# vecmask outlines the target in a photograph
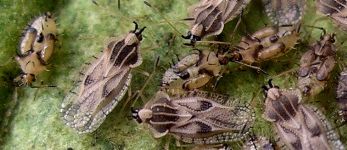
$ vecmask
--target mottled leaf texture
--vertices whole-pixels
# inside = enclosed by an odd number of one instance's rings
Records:
[[[169,134],[173,135],[176,139],[185,143],[200,144],[209,144],[224,143],[224,142],[241,140],[248,134],[254,118],[252,110],[247,107],[237,103],[229,102],[229,97],[213,93],[198,91],[193,92],[189,92],[179,97],[171,98],[164,92],[158,92],[155,98],[146,104],[144,108],[139,111],[140,117],[151,129],[155,137],[159,137]]]
[[[127,90],[131,79],[131,68],[135,67],[141,64],[141,58],[139,52],[139,46],[142,38],[140,33],[144,30],[137,31],[137,27],[135,30],[130,32],[123,38],[118,39],[112,38],[107,44],[101,56],[91,63],[86,70],[82,73],[81,82],[66,96],[62,105],[62,118],[66,124],[80,133],[92,132],[99,127],[106,117],[123,97]]]

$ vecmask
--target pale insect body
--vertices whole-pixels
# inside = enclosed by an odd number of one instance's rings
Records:
[[[337,96],[336,97],[339,107],[339,115],[342,117],[343,121],[347,121],[347,69],[345,68],[340,74],[339,81],[338,79],[338,84],[336,92]]]
[[[274,126],[280,139],[280,145],[284,146],[289,149],[307,149],[316,150],[339,149],[344,149],[344,147],[339,139],[337,135],[333,130],[330,124],[320,112],[315,108],[301,104],[301,94],[299,90],[284,90],[272,85],[271,80],[268,87],[264,87],[266,95],[265,106],[265,110],[263,116],[265,119],[273,123]]]
[[[61,110],[62,114],[62,118],[67,125],[75,130],[79,133],[85,133],[92,132],[98,128],[105,119],[107,114],[109,114],[122,98],[126,92],[130,83],[131,77],[131,69],[140,65],[142,61],[139,51],[139,47],[142,39],[142,33],[145,28],[139,29],[135,21],[135,30],[131,31],[123,38],[118,39],[112,38],[107,44],[101,56],[92,63],[84,73],[79,86],[76,86],[64,99]]]
[[[328,34],[324,33],[319,41],[315,42],[309,49],[309,50],[302,55],[300,62],[300,67],[298,73],[299,78],[298,81],[298,86],[305,95],[309,96],[313,96],[319,93],[327,86],[327,82],[331,73],[335,66],[336,62],[335,58],[336,52],[336,46],[334,45],[335,41],[335,34]]]
[[[318,10],[319,11],[323,14],[330,17],[340,28],[346,31],[347,31],[347,1],[345,0],[316,0],[316,6]]]
[[[189,18],[192,18],[193,20],[191,23],[191,28],[188,32],[186,36],[182,36],[183,38],[191,40],[191,44],[193,44],[197,41],[200,41],[202,38],[214,35],[220,34],[223,30],[224,24],[230,21],[240,14],[241,12],[251,0],[201,0],[198,4],[194,5],[189,8]]]
[[[55,37],[57,33],[57,29],[56,25],[55,20],[51,13],[48,12],[43,15],[37,18],[30,24],[28,26],[24,32],[24,36],[22,37],[21,42],[19,48],[19,55],[24,55],[29,51],[31,50],[35,52],[38,52],[44,49],[44,41],[45,37],[52,33],[54,37]]]
[[[37,75],[42,71],[47,70],[46,68],[47,62],[51,56],[54,50],[54,43],[56,39],[57,30],[54,17],[48,12],[43,15],[37,18],[30,24],[28,26],[24,32],[20,42],[19,47],[18,53],[16,59],[20,66],[22,70],[22,74],[14,79],[16,86],[31,85],[35,80]]]
[[[232,61],[238,61],[250,65],[259,63],[268,60],[282,56],[295,46],[299,38],[299,32],[300,26],[283,26],[281,27],[267,27],[260,30],[256,32],[249,36],[242,37],[241,42],[230,52],[224,57],[228,57]]]
[[[161,91],[156,94],[156,97],[146,104],[143,109],[137,110],[132,110],[134,119],[135,119],[140,123],[147,125],[152,132],[155,138],[159,138],[169,134],[173,136],[178,140],[184,143],[200,145],[206,145],[222,143],[241,140],[249,133],[249,130],[253,123],[254,119],[254,115],[252,110],[246,106],[235,102],[231,102],[227,96],[201,91],[196,91],[188,92],[180,96],[172,98],[167,94]]]
[[[181,93],[187,90],[193,90],[201,87],[205,85],[214,77],[219,76],[222,68],[223,62],[220,62],[215,52],[207,50],[198,50],[186,56],[171,68],[168,69],[165,73],[162,80],[162,89],[174,95]]]
[[[299,23],[304,13],[306,5],[306,0],[262,0],[263,3],[265,8],[265,11],[268,16],[273,23],[280,26],[283,25],[290,25]]]

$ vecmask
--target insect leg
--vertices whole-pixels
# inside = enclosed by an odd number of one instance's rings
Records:
[[[143,100],[145,99],[142,94],[142,93],[147,86],[149,82],[150,82],[154,75],[158,66],[159,66],[160,57],[157,57],[156,62],[155,60],[155,65],[152,72],[147,78],[147,79],[140,90],[137,90],[133,96],[130,95],[132,94],[127,94],[132,97],[129,98],[129,96],[121,110],[124,110],[125,106],[130,102],[131,99],[132,101],[131,107],[133,103],[135,103],[141,96],[142,101]]]
[[[243,10],[242,10],[239,16],[240,16],[238,20],[232,33],[230,36],[231,38],[232,41],[234,37],[234,35],[236,32],[242,20]]]
[[[267,72],[263,70],[259,67],[254,66],[243,63],[243,62],[233,60],[235,61],[232,61],[241,65],[243,65],[256,70],[261,72],[267,75],[269,74]]]

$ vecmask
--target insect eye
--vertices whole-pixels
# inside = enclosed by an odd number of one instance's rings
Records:
[[[277,42],[279,38],[278,37],[277,35],[275,36],[270,37],[270,42],[273,43]]]
[[[32,78],[32,81],[35,82],[36,80],[36,79],[35,75],[31,74],[30,74]]]
[[[330,40],[331,43],[335,43],[335,38],[333,37],[331,37]]]
[[[308,94],[311,90],[312,89],[308,86],[305,86],[303,92],[305,93],[303,94]]]
[[[263,49],[265,47],[263,45],[259,45],[258,48],[258,50]]]
[[[142,123],[141,117],[140,119],[138,112],[139,114],[139,110],[137,109],[131,108],[132,116],[138,123]]]
[[[43,33],[42,35],[42,31],[39,35],[39,39],[38,37],[37,42],[39,43],[43,42],[44,38]]]
[[[188,72],[181,72],[183,73],[179,73],[178,76],[182,79],[184,80],[189,78],[190,76]]]
[[[139,37],[138,35],[138,40],[141,41],[142,41],[143,38],[141,34]]]
[[[201,37],[197,36],[194,36],[195,40],[197,41],[201,41]]]

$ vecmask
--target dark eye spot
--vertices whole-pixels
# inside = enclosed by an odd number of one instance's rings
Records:
[[[311,90],[312,89],[308,86],[305,86],[303,92],[305,93],[303,94],[308,94]]]
[[[330,37],[330,42],[333,43],[335,43],[335,39],[332,37],[331,39]]]
[[[206,101],[201,101],[200,110],[203,111],[204,111],[212,107],[212,104],[210,102]]]
[[[199,133],[207,133],[211,131],[212,129],[212,127],[206,124],[201,122],[197,122],[197,124],[200,128],[201,129],[197,132]]]
[[[178,75],[181,79],[185,80],[189,78],[190,76],[188,72],[181,72],[183,73],[179,73]]]
[[[277,35],[275,36],[270,37],[270,42],[273,43],[277,42],[279,38]]]
[[[42,43],[44,38],[43,34],[41,33],[40,32],[39,38],[37,40],[38,43]]]

